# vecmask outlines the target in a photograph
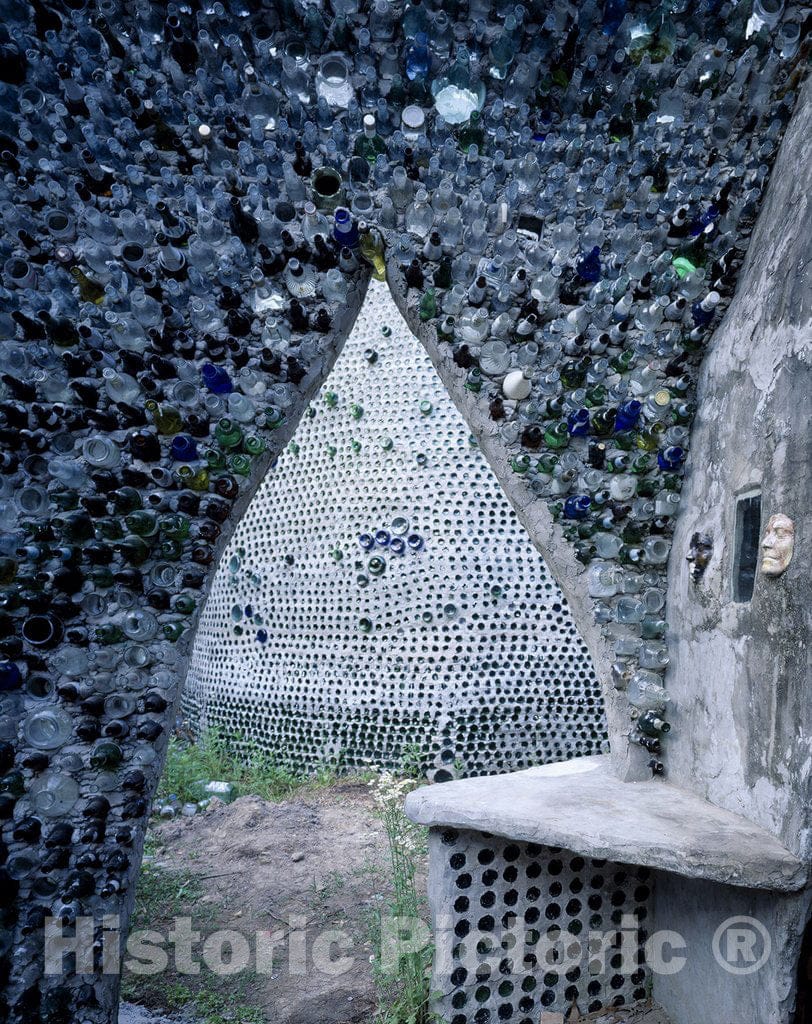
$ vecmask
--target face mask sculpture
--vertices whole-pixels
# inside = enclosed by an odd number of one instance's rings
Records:
[[[694,583],[698,583],[703,576],[712,554],[713,546],[710,536],[696,532],[691,537],[688,555],[685,559],[689,562],[691,579]]]
[[[763,575],[774,578],[783,574],[789,566],[793,555],[795,527],[793,521],[784,514],[779,513],[771,516],[768,521],[765,533],[761,544],[762,554],[761,571]]]

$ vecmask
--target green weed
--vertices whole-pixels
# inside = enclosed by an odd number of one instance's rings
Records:
[[[407,793],[417,784],[414,779],[397,779],[384,772],[373,786],[377,809],[386,831],[390,854],[392,899],[387,910],[373,918],[371,939],[372,945],[378,952],[374,962],[376,983],[379,993],[379,1005],[374,1024],[431,1024],[438,1019],[431,1009],[430,973],[433,948],[429,942],[419,949],[401,953],[395,964],[385,964],[380,954],[382,945],[381,934],[382,918],[386,916],[418,922],[424,915],[423,900],[418,892],[416,878],[418,866],[425,855],[428,831],[411,822],[403,812],[403,802]]]
[[[204,973],[181,981],[170,963],[168,970],[149,976],[132,973],[126,970],[126,958],[122,982],[122,998],[165,1012],[175,1012],[191,1007],[200,1024],[265,1024],[266,1019],[260,1010],[245,1003],[245,984],[239,980],[231,979],[228,992],[222,994],[212,987],[216,984],[222,988],[222,980],[209,978]],[[130,925],[131,930],[156,930],[165,935],[174,917],[192,917],[195,930],[216,916],[217,908],[210,904],[199,904],[204,891],[201,881],[187,871],[171,869],[147,861],[143,864],[136,888],[134,909]]]
[[[336,781],[336,770],[330,766],[324,766],[312,774],[304,774],[281,762],[254,742],[237,736],[229,737],[211,727],[194,743],[174,737],[170,741],[163,775],[158,788],[158,797],[164,799],[174,794],[183,802],[200,800],[199,782],[214,780],[231,782],[237,796],[254,795],[272,801],[286,798],[299,789],[324,787]]]

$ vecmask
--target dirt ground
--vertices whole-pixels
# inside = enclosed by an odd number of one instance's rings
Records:
[[[139,1005],[123,1005],[119,1024],[373,1024],[377,1003],[372,956],[376,943],[376,922],[391,900],[388,844],[366,783],[346,780],[275,804],[250,795],[226,805],[216,800],[208,810],[192,818],[181,817],[153,826],[136,904],[135,928],[150,929],[167,938],[178,918],[191,917],[191,928],[201,934],[191,946],[192,961],[200,964],[200,974],[191,974],[171,955],[167,971],[144,977],[125,973],[124,998]],[[669,1024],[662,1011],[638,1007],[572,1018],[603,1024]],[[224,930],[249,953],[246,960],[229,967],[231,943],[225,943]],[[563,1014],[542,1014],[541,1024],[562,1024]],[[268,951],[257,961],[257,932]],[[425,892],[425,864],[418,883]]]
[[[251,1022],[265,1020],[280,1024],[349,1024],[372,1021],[376,1004],[372,957],[375,918],[389,901],[388,849],[383,828],[375,813],[367,785],[347,781],[276,804],[255,797],[243,797],[228,805],[218,802],[197,817],[175,819],[155,826],[149,847],[146,876],[179,881],[178,899],[156,896],[136,923],[168,936],[173,917],[189,915],[202,938],[191,948],[199,961],[208,943],[215,952],[204,959],[200,975],[188,975],[176,967],[155,977],[125,981],[125,997],[159,1012],[181,1009],[184,991],[230,992],[245,1010],[233,1019]],[[250,946],[250,968],[225,977],[207,968],[228,961],[229,950],[215,933],[224,929],[238,932]],[[261,973],[257,973],[256,933],[263,933]]]

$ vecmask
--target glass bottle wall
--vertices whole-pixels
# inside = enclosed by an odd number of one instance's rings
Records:
[[[436,778],[501,772],[561,758],[600,752],[605,735],[602,702],[589,655],[572,622],[565,599],[523,529],[421,346],[409,331],[384,285],[373,282],[354,328],[328,380],[239,523],[219,567],[199,626],[183,697],[183,708],[195,730],[212,726],[257,742],[285,764],[310,770],[327,763],[349,767],[418,765]]]

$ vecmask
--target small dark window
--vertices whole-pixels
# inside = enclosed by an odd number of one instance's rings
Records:
[[[738,602],[749,602],[752,596],[758,559],[761,515],[761,494],[749,494],[738,499],[736,509],[735,556],[733,583],[734,600]]]
[[[527,235],[535,236],[536,241],[541,235],[543,226],[543,222],[538,218],[534,216],[525,214],[521,214],[518,219],[517,230],[519,233],[523,233]]]

